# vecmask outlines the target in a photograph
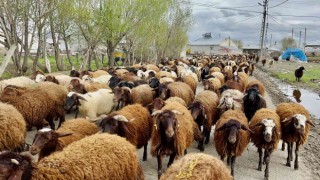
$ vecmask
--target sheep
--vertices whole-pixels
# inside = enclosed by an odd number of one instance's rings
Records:
[[[174,83],[164,84],[160,84],[159,89],[158,87],[159,97],[165,100],[169,98],[169,97],[173,97],[176,96],[182,98],[186,103],[188,106],[194,99],[194,93],[190,87],[186,83],[180,82],[172,82]]]
[[[82,78],[82,80],[86,82],[97,83],[104,84],[108,84],[108,83],[112,76],[110,75],[102,75],[95,78],[91,78],[90,76],[86,75],[85,74]]]
[[[265,172],[265,176],[264,174],[265,179],[268,179],[269,175],[269,165],[271,153],[275,150],[276,150],[281,136],[281,125],[280,118],[277,113],[273,110],[272,110],[264,108],[259,110],[258,110],[253,117],[250,123],[249,127],[253,132],[251,135],[251,140],[256,147],[258,148],[259,156],[259,161],[258,170],[262,172],[262,149],[264,149],[264,161],[266,165]]]
[[[257,110],[261,109],[262,108],[266,108],[266,102],[264,98],[260,95],[259,90],[258,90],[255,88],[249,88],[246,92],[243,97],[243,105],[245,114],[249,121],[250,121],[253,116]]]
[[[152,128],[153,124],[150,113],[146,108],[141,106],[141,104],[134,104],[126,106],[118,111],[113,112],[108,115],[102,115],[102,117],[97,118],[96,121],[101,121],[100,125],[102,132],[106,132],[112,134],[116,134],[125,138],[139,149],[144,146],[143,161],[147,161],[147,150],[148,142],[151,136]]]
[[[0,102],[0,130],[1,128],[0,135],[0,151],[8,150],[13,151],[22,151],[23,149],[24,144],[26,135],[26,124],[24,119],[20,112],[14,107],[11,105]]]
[[[301,67],[295,70],[295,75],[297,83],[298,82],[300,82],[300,78],[303,76],[303,72],[305,69],[302,65]]]
[[[55,79],[57,79],[60,85],[62,85],[66,87],[68,87],[70,85],[70,81],[73,79],[78,79],[81,83],[83,82],[80,78],[76,77],[72,77],[65,75],[55,75]]]
[[[194,81],[198,81],[199,80],[197,74],[192,71],[193,70],[187,69],[183,69],[180,71],[180,75],[182,78],[187,76],[191,76],[196,80]]]
[[[193,153],[187,155],[176,161],[171,165],[161,177],[160,180],[175,179],[181,179],[196,180],[201,179],[206,180],[204,179],[221,180],[231,180],[233,179],[228,169],[223,162],[215,157],[207,154],[201,153]]]
[[[114,102],[118,102],[118,106],[121,102],[122,103],[121,107],[123,107],[129,104],[133,104],[138,103],[144,105],[142,106],[146,106],[151,103],[152,103],[154,96],[154,91],[146,84],[144,84],[131,89],[127,87],[116,87],[114,90],[115,95]],[[116,108],[118,109],[120,107],[118,107]]]
[[[295,154],[296,156],[294,164],[294,169],[297,170],[299,166],[298,163],[298,157],[299,147],[304,144],[307,140],[310,129],[310,125],[314,126],[314,125],[310,120],[310,116],[308,110],[303,107],[302,105],[295,103],[281,103],[277,106],[276,111],[279,116],[280,116],[282,131],[282,140],[286,143],[288,144],[288,154],[286,166],[291,167],[290,160],[291,162],[293,158],[292,151],[294,142],[296,145]]]
[[[230,89],[236,89],[242,92],[244,91],[246,84],[245,85],[246,81],[242,81],[237,73],[235,73],[232,78],[231,80],[226,81],[226,83],[224,85],[228,86]]]
[[[253,88],[254,88],[258,90],[259,91],[259,95],[260,93],[262,97],[263,96],[265,95],[265,89],[264,85],[259,81],[257,80],[253,80],[251,81],[247,84],[245,88],[245,93],[248,89]]]
[[[212,125],[216,123],[218,112],[217,105],[218,107],[219,99],[217,95],[217,94],[211,91],[206,90],[201,92],[196,96],[194,101],[188,106],[188,108],[191,112],[193,118],[198,125],[198,126],[200,130],[202,125],[203,127],[202,135],[207,139],[203,142],[199,142],[198,148],[203,152],[204,148],[203,143],[208,144]]]
[[[186,153],[186,149],[192,144],[194,139],[198,140],[202,139],[200,131],[197,126],[193,120],[192,116],[186,107],[185,107],[178,102],[170,102],[165,105],[162,109],[154,112],[152,114],[154,121],[154,125],[152,130],[151,141],[152,146],[151,149],[151,156],[157,156],[158,166],[158,179],[162,173],[162,155],[170,155],[168,166],[172,164],[176,156],[180,156]]]
[[[23,116],[26,122],[28,130],[31,130],[32,126],[36,126],[37,129],[41,129],[43,125],[43,119],[46,119],[52,129],[55,129],[55,126],[53,122],[54,118],[58,117],[60,119],[58,128],[60,127],[62,122],[64,122],[65,118],[64,109],[63,110],[64,103],[64,99],[63,97],[66,92],[66,89],[63,89],[63,87],[50,82],[41,84],[37,87],[33,88],[22,88],[11,86],[6,87],[2,93],[0,99],[2,101],[13,105]]]
[[[119,77],[125,74],[126,73],[130,72],[129,71],[125,69],[117,69],[116,71],[116,75]]]
[[[69,120],[63,123],[61,127],[56,131],[46,128],[37,131],[32,145],[29,152],[33,155],[39,154],[38,161],[54,152],[61,151],[67,146],[71,143],[98,132],[98,127],[93,123],[85,119],[79,118],[77,119]]]
[[[160,70],[156,65],[152,64],[149,64],[145,66],[146,68],[146,70],[152,70],[156,72],[159,72]]]
[[[137,76],[141,78],[142,79],[149,79],[149,75],[151,74],[154,75],[152,74],[156,75],[154,73],[156,72],[152,70],[148,70],[144,72],[142,70],[138,70],[137,72]]]
[[[156,73],[156,77],[159,79],[165,77],[173,78],[172,74],[170,72],[164,71],[160,71]]]
[[[109,75],[109,73],[103,70],[97,70],[93,72],[89,72],[89,76],[92,78],[96,78],[104,75]]]
[[[176,97],[171,97],[166,100],[165,102],[167,103],[175,101],[179,103],[185,107],[187,107],[187,105],[186,103],[182,98],[178,97],[174,96]]]
[[[24,87],[31,86],[35,84],[35,81],[34,81],[29,78],[24,76],[19,76],[21,77],[17,77],[13,78],[0,81],[0,94],[3,91],[6,86],[11,85],[17,86],[20,87]]]
[[[83,95],[75,92],[68,92],[65,108],[67,111],[71,109],[74,105],[77,107],[77,111],[75,117],[76,118],[77,118],[79,111],[82,116],[87,116],[92,119],[97,117],[100,115],[105,114],[109,114],[112,110],[114,106],[113,99],[114,99],[114,95],[111,90],[105,89],[100,89],[94,92],[90,92]]]
[[[34,179],[38,180],[55,179],[145,179],[137,158],[136,148],[123,138],[105,133],[89,136],[84,138],[67,146],[64,150],[53,154],[48,157],[44,158],[38,163],[32,163],[30,156],[6,151],[0,153],[0,170],[1,174],[4,179]]]
[[[160,84],[161,84],[169,82],[175,82],[174,79],[168,77],[164,77],[159,79]]]
[[[243,93],[237,90],[229,89],[227,89],[222,93],[220,98],[218,107],[217,107],[219,110],[219,115],[221,115],[226,111],[230,109],[237,110],[243,110]]]
[[[250,132],[253,132],[249,128],[247,119],[242,111],[238,110],[228,110],[223,114],[217,122],[216,127],[214,134],[214,141],[217,152],[221,158],[222,162],[226,155],[227,157],[228,166],[231,162],[231,175],[234,176],[234,164],[237,156],[241,156],[241,155],[246,148],[249,143],[250,137]]]
[[[79,71],[75,70],[71,70],[69,76],[72,77],[80,77],[80,75]]]
[[[190,86],[190,87],[193,91],[195,95],[196,94],[197,84],[198,86],[198,81],[196,81],[193,77],[189,75],[190,76],[186,76],[184,77],[179,79],[179,78],[175,81],[178,81],[183,82]]]
[[[266,63],[266,59],[263,59],[262,62],[262,63],[264,67]]]
[[[222,85],[223,83],[224,85],[225,80],[224,82],[225,77],[224,77],[223,73],[219,72],[214,72],[212,73],[211,74],[211,75],[219,79]]]
[[[77,79],[72,79],[68,88],[69,91],[78,92],[76,93],[84,94],[88,92],[92,92],[96,91],[100,89],[110,89],[107,84],[93,83],[86,82],[82,83]]]
[[[211,67],[209,71],[210,73],[217,72],[221,72],[221,69],[218,67]]]
[[[220,87],[221,89],[221,81],[217,78],[208,78],[210,79],[203,80],[203,84],[204,90],[208,90],[212,91],[217,92]]]
[[[244,85],[245,87],[248,83],[249,76],[244,72],[238,72],[237,75],[239,76],[240,80]]]
[[[59,84],[59,82],[54,76],[50,75],[46,76],[46,77],[45,81],[52,82],[56,84]]]

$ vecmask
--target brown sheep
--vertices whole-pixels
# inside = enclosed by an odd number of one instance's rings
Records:
[[[196,96],[194,101],[188,106],[188,108],[191,112],[193,118],[198,125],[198,126],[200,130],[202,125],[203,127],[202,135],[204,138],[202,139],[206,138],[205,142],[199,142],[198,148],[202,151],[204,151],[204,148],[203,143],[208,144],[212,125],[216,123],[218,115],[218,110],[217,108],[219,101],[217,94],[211,91],[206,90],[201,92]]]
[[[209,90],[214,92],[218,92],[219,88],[221,88],[221,81],[217,78],[210,78],[206,80],[203,80],[203,84],[204,90]]]
[[[231,173],[234,177],[234,164],[237,156],[241,156],[241,155],[246,148],[249,143],[250,139],[250,135],[249,131],[251,131],[249,128],[248,121],[243,112],[239,110],[229,110],[222,114],[222,115],[218,121],[217,120],[216,129],[214,135],[214,139],[215,145],[217,152],[223,161],[226,155],[228,164],[231,162]]]
[[[233,179],[228,169],[222,161],[213,156],[207,154],[199,153],[193,153],[187,155],[176,161],[171,165],[161,177],[160,180],[177,179],[181,179],[196,180],[201,179],[206,180],[204,179],[217,180],[231,180]]]
[[[264,96],[265,92],[265,88],[264,86],[260,81],[256,80],[253,80],[251,81],[246,85],[244,93],[245,92],[249,89],[252,88],[253,88],[257,89],[262,96]]]
[[[159,79],[164,77],[173,78],[172,74],[170,72],[164,71],[160,71],[156,73],[156,77]]]
[[[268,179],[269,175],[269,165],[271,153],[275,150],[276,150],[281,136],[281,127],[280,118],[276,113],[274,110],[264,108],[257,111],[251,120],[249,127],[254,133],[251,134],[251,140],[258,149],[259,155],[259,163],[258,170],[261,171],[262,169],[262,149],[264,149],[264,155],[265,153],[264,159],[265,165],[266,163],[265,176],[264,174],[265,179]]]
[[[79,118],[77,119],[69,120],[63,123],[61,127],[56,131],[46,128],[39,130],[36,134],[29,152],[33,155],[39,154],[38,161],[54,152],[63,150],[67,146],[71,143],[75,141],[79,140],[87,136],[97,133],[98,129],[96,125],[85,119]]]
[[[160,177],[162,173],[162,155],[170,155],[168,166],[172,164],[176,156],[181,156],[185,154],[188,147],[192,145],[194,139],[198,140],[202,139],[200,131],[197,126],[193,120],[192,116],[186,107],[185,107],[178,102],[170,102],[164,106],[161,110],[156,111],[152,114],[154,117],[154,124],[152,132],[151,141],[152,144],[151,151],[152,156],[157,156],[158,166],[158,177]]]
[[[166,103],[174,102],[178,102],[179,103],[185,107],[187,107],[187,106],[184,100],[178,97],[171,97],[169,98],[165,101],[162,99],[158,97],[159,98],[155,98],[151,104],[147,105],[148,110],[152,113],[157,110],[161,110],[162,108],[163,107],[164,107]]]
[[[159,93],[159,97],[165,100],[169,98],[169,97],[173,97],[176,96],[182,98],[186,103],[188,106],[194,99],[194,94],[191,88],[186,83],[180,82],[172,82],[174,83],[164,84],[160,84],[159,88],[158,89]]]
[[[312,122],[310,120],[310,116],[308,110],[303,107],[302,105],[295,103],[281,103],[277,106],[276,111],[279,116],[280,116],[282,131],[282,140],[286,143],[288,144],[288,154],[286,166],[292,167],[291,166],[290,162],[292,161],[293,157],[292,153],[293,147],[293,143],[297,144],[296,145],[295,154],[296,156],[294,164],[294,169],[297,170],[299,165],[298,164],[298,157],[299,147],[304,144],[307,140],[310,129],[310,125],[314,126]]]
[[[141,106],[141,104],[135,104],[126,106],[118,111],[113,112],[108,115],[104,115],[96,119],[98,120],[102,119],[100,125],[102,132],[106,132],[112,134],[116,134],[122,137],[125,137],[128,141],[134,145],[139,149],[144,146],[143,161],[147,160],[147,150],[148,142],[151,136],[152,129],[153,123],[150,114],[146,108]]]
[[[218,67],[214,67],[210,68],[209,72],[210,74],[214,72],[221,72],[221,69]]]
[[[152,70],[156,72],[159,72],[160,70],[156,65],[152,64],[149,64],[145,66],[146,68],[146,70]]]
[[[56,76],[49,75],[47,76],[46,77],[45,81],[52,82],[56,84],[59,84],[59,81],[54,77]]]
[[[96,70],[98,71],[90,72],[89,71],[89,75],[91,78],[95,78],[103,75],[109,75],[109,73],[103,70]]]
[[[155,94],[152,88],[149,87],[149,85],[145,84],[138,86],[131,89],[127,87],[118,87],[114,88],[115,97],[114,100],[115,102],[122,103],[121,107],[123,107],[129,104],[133,104],[138,103],[144,106],[146,106],[151,103],[153,102],[154,94]]]
[[[190,87],[193,91],[195,95],[196,94],[197,84],[198,86],[198,81],[195,80],[192,76],[188,75],[189,76],[186,76],[182,78],[180,79],[182,80],[178,80],[179,78],[175,81],[178,81],[183,82],[190,86]]]
[[[244,85],[245,87],[248,83],[249,77],[246,73],[242,72],[239,72],[237,73],[240,79],[240,80]]]
[[[136,148],[123,138],[115,135],[111,135],[107,133],[91,135],[67,146],[64,150],[53,154],[48,157],[44,158],[38,163],[33,163],[30,156],[17,154],[12,152],[4,152],[0,153],[0,171],[3,179],[30,179],[34,180],[63,179],[131,179],[138,180],[145,179],[137,157]]]
[[[224,73],[218,72],[215,72],[211,73],[211,75],[219,79],[222,85],[223,83],[224,85],[225,79],[225,78],[223,74]]]
[[[24,144],[26,135],[26,125],[25,121],[23,117],[17,109],[11,105],[0,102],[0,151],[8,150],[13,151],[22,151],[23,149]]]

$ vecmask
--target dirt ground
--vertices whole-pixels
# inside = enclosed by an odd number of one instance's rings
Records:
[[[307,143],[301,148],[302,152],[302,156],[305,160],[304,162],[305,166],[309,168],[312,172],[314,179],[320,179],[320,145],[319,141],[320,135],[320,120],[318,119],[313,118],[313,123],[314,121],[316,127],[312,127],[309,136]],[[277,105],[278,104],[282,102],[290,102],[292,101],[280,91],[277,85],[270,80],[269,75],[269,74],[257,68],[254,72],[254,76],[259,80],[263,82],[266,87],[267,91],[271,97],[272,99],[273,104]],[[274,67],[272,68],[276,69],[274,68],[282,69],[286,69],[287,71],[286,63],[284,63],[280,65],[282,66]],[[289,65],[292,66],[294,65]]]

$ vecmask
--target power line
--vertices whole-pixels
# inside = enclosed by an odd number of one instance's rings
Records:
[[[256,17],[260,15],[254,15],[256,16],[252,16],[248,18],[238,21],[234,23],[232,23],[233,25],[238,23],[243,22]]]
[[[293,17],[297,17],[310,18],[320,18],[320,16],[305,16],[301,15],[303,16],[295,15],[287,15],[282,14],[278,15],[272,15],[275,16],[280,16]]]
[[[268,8],[273,8],[281,5],[287,2],[289,0],[285,0],[285,1],[276,5],[270,7]]]

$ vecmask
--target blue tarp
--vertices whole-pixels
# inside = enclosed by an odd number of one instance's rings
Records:
[[[296,58],[297,58],[301,61],[305,61],[306,63],[307,59],[307,58],[305,54],[302,50],[295,48],[289,48],[285,51],[284,51],[282,55],[281,54],[282,60],[286,60],[286,58],[290,57],[290,54]]]

